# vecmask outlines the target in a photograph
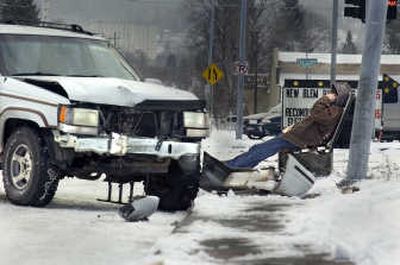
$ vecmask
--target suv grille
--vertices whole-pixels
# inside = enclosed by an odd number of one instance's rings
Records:
[[[131,136],[154,137],[159,136],[168,138],[173,137],[181,138],[184,137],[185,132],[183,127],[182,112],[172,111],[139,111],[133,108],[107,107],[101,108],[102,116],[102,130],[107,133],[113,132]]]

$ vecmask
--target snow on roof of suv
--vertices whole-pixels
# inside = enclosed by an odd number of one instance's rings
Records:
[[[0,24],[0,34],[5,34],[34,35],[53,36],[62,37],[66,37],[81,38],[99,40],[106,40],[101,37],[73,31],[69,30],[57,29],[47,27],[33,26],[18,25],[4,24]]]

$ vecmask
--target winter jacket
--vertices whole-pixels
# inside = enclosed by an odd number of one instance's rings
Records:
[[[310,115],[295,125],[289,130],[282,135],[283,138],[301,148],[307,148],[314,147],[326,144],[330,139],[340,119],[343,109],[342,107],[336,105],[325,96],[324,96],[317,100],[311,109]]]

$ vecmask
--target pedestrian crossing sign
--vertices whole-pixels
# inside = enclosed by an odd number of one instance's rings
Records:
[[[224,74],[222,70],[215,64],[211,64],[204,70],[202,75],[205,80],[211,85],[214,85],[221,80],[224,76]]]

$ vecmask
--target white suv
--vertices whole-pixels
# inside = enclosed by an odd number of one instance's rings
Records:
[[[142,81],[138,74],[130,67],[119,53],[111,47],[106,40],[83,30],[79,25],[68,26],[51,24],[33,26],[0,24],[0,164],[3,171],[4,186],[8,198],[11,202],[21,205],[43,206],[49,203],[55,195],[59,180],[66,176],[92,180],[96,180],[104,176],[109,185],[109,201],[111,201],[111,188],[113,183],[123,184],[144,181],[146,193],[160,197],[160,208],[164,210],[180,210],[189,208],[197,194],[200,171],[200,141],[208,134],[208,124],[204,102],[189,92]]]

